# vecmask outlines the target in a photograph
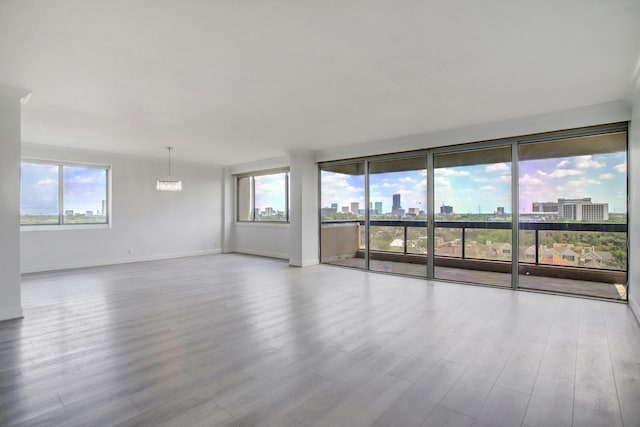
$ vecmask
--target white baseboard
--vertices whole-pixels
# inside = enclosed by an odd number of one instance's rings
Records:
[[[312,259],[310,259],[299,261],[301,260],[290,260],[289,265],[293,266],[302,267],[306,267],[319,264],[319,260],[316,258]]]
[[[229,252],[241,253],[245,254],[261,256],[273,258],[284,259],[289,260],[289,253],[281,253],[269,251],[255,250],[253,249],[237,248]]]
[[[100,260],[88,262],[71,262],[62,264],[48,265],[44,264],[24,270],[20,273],[24,274],[63,270],[101,266],[122,264],[140,262],[161,260],[166,259],[181,258],[195,256],[219,254],[223,252],[219,249],[205,250],[153,255],[147,256],[130,256],[125,258],[121,258],[106,260]]]
[[[22,309],[19,305],[18,307],[0,307],[0,321],[15,319],[23,318],[23,314]]]

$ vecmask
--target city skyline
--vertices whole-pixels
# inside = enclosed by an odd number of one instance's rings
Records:
[[[608,203],[610,213],[626,213],[626,152],[524,161],[519,162],[519,204],[521,213],[531,213],[533,202],[555,201],[560,198],[576,198],[591,197],[594,203]],[[442,204],[452,206],[454,213],[493,213],[499,207],[504,207],[506,215],[511,213],[511,163],[488,164],[441,168],[434,170],[436,211]],[[393,204],[393,194],[401,194],[402,208],[406,211],[411,207],[426,210],[426,170],[371,174],[370,202],[382,202],[384,213],[389,213]],[[340,207],[356,202],[364,207],[364,175],[355,176],[322,171],[321,177],[322,181],[321,207],[328,207],[335,202]]]
[[[59,209],[81,213],[88,211],[99,212],[103,214],[103,203],[106,199],[106,183],[107,175],[105,168],[74,167],[68,166],[63,167],[63,180],[64,184],[63,193],[64,208],[59,207],[58,192],[59,182],[58,165],[27,163],[22,163],[21,172],[21,215],[57,215]]]

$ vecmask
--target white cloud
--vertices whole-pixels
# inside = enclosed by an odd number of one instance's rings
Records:
[[[473,181],[476,182],[491,182],[492,180],[488,178],[487,177],[474,175],[472,178]]]
[[[394,184],[386,182],[381,186],[384,188],[395,188],[399,187],[399,184],[394,183]]]
[[[537,170],[536,173],[541,176],[544,176],[549,175],[547,173],[541,170]]]
[[[58,181],[50,178],[45,178],[37,181],[35,185],[38,186],[53,186],[57,187],[58,183]]]
[[[434,180],[435,185],[442,186],[450,187],[450,183],[447,177],[436,176],[435,175]]]
[[[499,179],[500,182],[509,183],[511,183],[511,175],[501,175]]]
[[[536,177],[532,176],[528,174],[526,174],[518,179],[521,185],[542,185],[543,181]]]
[[[503,172],[510,171],[511,169],[507,164],[503,163],[498,163],[489,165],[485,168],[485,172],[489,173],[496,172]]]
[[[615,175],[611,173],[607,173],[600,175],[599,178],[605,180],[609,180],[614,179]]]
[[[399,178],[398,181],[404,183],[412,183],[416,181],[413,178],[409,177],[401,177],[403,178]]]
[[[600,184],[600,182],[594,179],[589,178],[585,177],[582,177],[576,180],[571,180],[566,184],[573,187],[577,187],[587,185],[593,185]]]
[[[489,185],[485,186],[483,186],[479,188],[480,191],[485,192],[492,192],[496,190],[497,189],[493,186]]]
[[[556,167],[559,168],[565,168],[569,166],[570,164],[569,160],[563,160],[557,164]]]
[[[622,163],[614,166],[617,172],[622,173],[626,173],[627,169],[626,161]]]
[[[459,171],[455,169],[451,168],[447,168],[441,169],[443,168],[439,169],[436,169],[434,173],[436,177],[437,176],[469,176],[472,174],[468,171]]]
[[[601,168],[605,166],[605,164],[596,160],[595,161],[591,155],[587,155],[583,156],[578,156],[576,162],[576,166],[581,169],[591,169],[595,168],[596,169]]]
[[[569,176],[575,176],[584,174],[584,172],[579,170],[573,169],[558,169],[549,175],[555,178],[563,178]]]

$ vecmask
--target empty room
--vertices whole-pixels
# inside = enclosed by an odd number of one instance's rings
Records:
[[[0,426],[640,426],[640,82],[640,3],[636,0],[341,1],[119,0],[0,0]]]

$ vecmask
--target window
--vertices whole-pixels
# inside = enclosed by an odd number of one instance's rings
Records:
[[[627,219],[627,123],[614,124],[510,138],[470,144],[320,163],[320,260],[324,263],[363,269],[446,280],[621,300],[627,300],[628,239]]]
[[[109,219],[108,210],[108,197],[109,167],[103,166],[72,165],[42,162],[26,161],[21,164],[21,205],[20,222],[22,226],[41,225],[104,224],[108,224]]]
[[[237,176],[237,220],[241,222],[289,222],[289,170],[281,170],[267,173],[255,173],[247,175]]]

